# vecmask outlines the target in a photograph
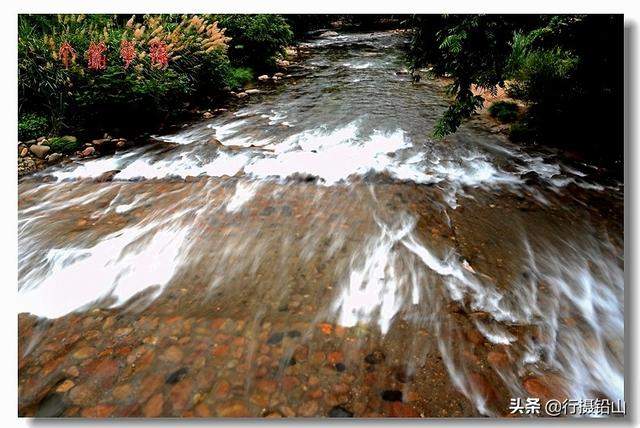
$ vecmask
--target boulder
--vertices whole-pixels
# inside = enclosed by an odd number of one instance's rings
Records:
[[[123,139],[119,139],[116,144],[116,148],[120,149],[125,147],[127,142]]]
[[[39,143],[45,140],[45,137],[43,136],[39,137],[36,140],[37,143]]]
[[[262,92],[258,89],[249,89],[245,91],[245,93],[250,95],[252,94],[256,94]]]
[[[50,150],[50,146],[40,145],[32,145],[29,150],[36,156],[43,159]]]
[[[244,98],[248,96],[249,96],[249,94],[245,92],[239,92],[241,93],[237,93],[236,96],[238,98]]]
[[[29,149],[27,147],[23,147],[20,152],[20,156],[23,157],[27,156],[29,152]]]
[[[51,164],[59,162],[61,159],[62,161],[63,155],[60,153],[53,153],[47,157],[47,162]]]
[[[211,112],[207,111],[205,111],[202,116],[205,119],[209,119],[213,117],[213,114]]]
[[[93,147],[87,147],[81,152],[81,156],[86,157],[94,154],[95,152],[95,148]]]
[[[269,76],[265,74],[266,75],[262,75],[258,77],[258,80],[261,81],[265,81],[269,80]]]
[[[320,37],[334,37],[340,35],[336,32],[334,31],[327,31],[320,34]]]
[[[274,77],[282,78],[284,75],[284,73],[280,72],[276,72],[275,74],[274,72]]]

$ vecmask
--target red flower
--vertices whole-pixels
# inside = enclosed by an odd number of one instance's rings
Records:
[[[88,60],[88,68],[96,70],[106,69],[106,56],[102,53],[106,50],[106,46],[104,42],[97,43],[91,42],[89,47],[86,53]]]
[[[65,68],[69,68],[70,61],[74,61],[77,56],[76,52],[69,43],[65,41],[60,45],[59,52],[59,56],[61,60],[65,67]]]
[[[150,43],[150,54],[152,66],[164,67],[168,65],[168,56],[167,47],[165,43],[161,41],[155,40]]]
[[[133,41],[126,40],[122,40],[120,46],[120,55],[123,60],[125,64],[125,68],[129,68],[128,67],[135,57],[136,54],[135,45]]]

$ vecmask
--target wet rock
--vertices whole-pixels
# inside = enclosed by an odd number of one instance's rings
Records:
[[[157,417],[161,415],[163,410],[164,403],[164,399],[162,393],[157,393],[147,402],[143,408],[143,415],[146,417]]]
[[[261,216],[269,216],[273,214],[275,210],[276,209],[272,206],[268,206],[264,208],[260,213]]]
[[[115,399],[120,401],[125,400],[131,397],[133,390],[132,386],[129,384],[123,384],[125,385],[120,385],[113,389],[112,395]]]
[[[335,406],[329,410],[328,416],[334,418],[350,418],[354,416],[354,415],[355,414],[341,406]]]
[[[80,416],[87,418],[106,418],[112,415],[115,409],[115,406],[104,404],[99,404],[99,405],[83,409]]]
[[[319,37],[334,37],[339,35],[337,32],[333,31],[327,31],[320,34]]]
[[[115,176],[116,175],[121,171],[119,170],[112,170],[106,172],[102,174],[93,181],[97,183],[107,182],[111,182]]]
[[[205,119],[209,119],[213,117],[213,114],[211,112],[207,111],[203,113],[202,116]]]
[[[167,384],[175,384],[184,378],[188,372],[188,368],[184,367],[181,368],[173,372],[166,377],[165,382]]]
[[[369,364],[378,364],[384,362],[384,361],[386,357],[384,353],[382,351],[376,350],[366,356],[365,357],[364,361]]]
[[[95,354],[96,353],[96,349],[92,347],[82,347],[73,353],[73,357],[80,360],[85,359]]]
[[[81,152],[81,156],[85,157],[93,155],[95,152],[95,148],[93,147],[87,147]]]
[[[399,402],[394,402],[391,407],[390,415],[393,417],[408,418],[416,418],[421,415],[410,405],[405,403]]]
[[[301,405],[298,410],[299,415],[305,417],[311,417],[316,415],[319,409],[319,405],[317,401],[313,400],[306,402]]]
[[[62,161],[63,155],[60,153],[53,153],[47,157],[47,162],[51,164],[59,162],[61,159]]]
[[[79,385],[71,389],[69,393],[69,399],[73,404],[83,406],[88,406],[93,404],[99,395],[98,391],[93,386],[86,384],[82,384],[84,385]]]
[[[218,416],[225,417],[243,417],[250,416],[249,410],[247,408],[244,403],[238,402],[233,402],[229,403],[225,403],[218,406],[217,409]]]
[[[72,380],[68,379],[63,382],[56,388],[56,392],[60,393],[64,393],[68,391],[75,386],[75,384]]]
[[[258,80],[261,81],[265,81],[269,80],[269,76],[265,74],[266,75],[262,75],[258,76]]]
[[[340,351],[335,351],[328,354],[327,359],[330,363],[335,364],[339,363],[343,361],[343,355]]]
[[[173,363],[178,363],[182,360],[183,356],[183,354],[182,350],[178,347],[174,345],[166,349],[162,356],[162,359]]]
[[[32,152],[31,153],[40,158],[44,158],[46,154],[50,151],[50,147],[45,145],[33,145],[28,149]]]
[[[296,330],[291,330],[287,332],[287,336],[290,338],[297,338],[301,337],[301,332]]]
[[[62,395],[57,393],[53,393],[45,397],[41,402],[35,414],[36,417],[50,418],[54,417],[58,417],[62,416],[67,409],[68,406],[65,403]]]
[[[249,95],[256,94],[260,93],[261,91],[258,89],[249,89],[244,92]]]
[[[523,383],[524,389],[533,397],[543,398],[548,398],[553,396],[552,392],[542,380],[534,377],[530,377],[532,378],[525,379]]]
[[[267,341],[267,344],[271,345],[275,345],[280,343],[283,339],[284,337],[284,333],[282,332],[278,332],[273,334],[272,334]]]
[[[503,367],[507,366],[509,364],[509,360],[508,356],[504,353],[500,352],[492,351],[487,354],[487,361],[494,366]]]
[[[532,185],[539,184],[541,181],[539,174],[533,171],[530,171],[526,173],[521,175],[520,177],[524,180],[525,184]]]
[[[249,94],[245,92],[241,92],[236,94],[236,97],[241,99],[249,96]]]
[[[200,403],[194,407],[194,412],[196,416],[205,418],[207,417],[211,417],[211,413],[208,406],[204,403]]]
[[[345,364],[341,363],[336,363],[334,366],[335,370],[339,372],[343,372],[347,369],[346,368]]]
[[[277,389],[277,385],[276,381],[267,379],[260,379],[256,384],[256,388],[261,391],[270,394],[274,393]]]
[[[381,398],[386,401],[402,401],[403,395],[402,391],[396,390],[383,390],[381,394]]]

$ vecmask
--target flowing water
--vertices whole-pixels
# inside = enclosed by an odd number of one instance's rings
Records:
[[[403,35],[386,32],[325,37],[306,43],[302,59],[281,82],[260,84],[261,93],[227,112],[131,150],[48,169],[19,183],[19,410],[23,415],[64,416],[498,416],[507,415],[511,397],[624,399],[624,355],[623,187],[590,164],[567,160],[554,150],[525,150],[492,133],[476,120],[442,142],[430,139],[430,131],[447,104],[442,85],[428,78],[416,83],[398,71],[404,68]]]

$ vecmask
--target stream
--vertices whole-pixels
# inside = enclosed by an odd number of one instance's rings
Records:
[[[429,135],[448,103],[442,83],[425,77],[416,83],[404,72],[403,33],[344,33],[312,40],[302,46],[302,58],[280,82],[258,83],[260,92],[210,119],[187,125],[175,134],[155,136],[156,142],[99,158],[79,160],[49,168],[18,182],[19,414],[27,416],[279,416],[434,417],[508,416],[510,398],[624,400],[624,187],[589,163],[573,160],[550,148],[522,148],[477,121],[471,121],[440,142]]]

